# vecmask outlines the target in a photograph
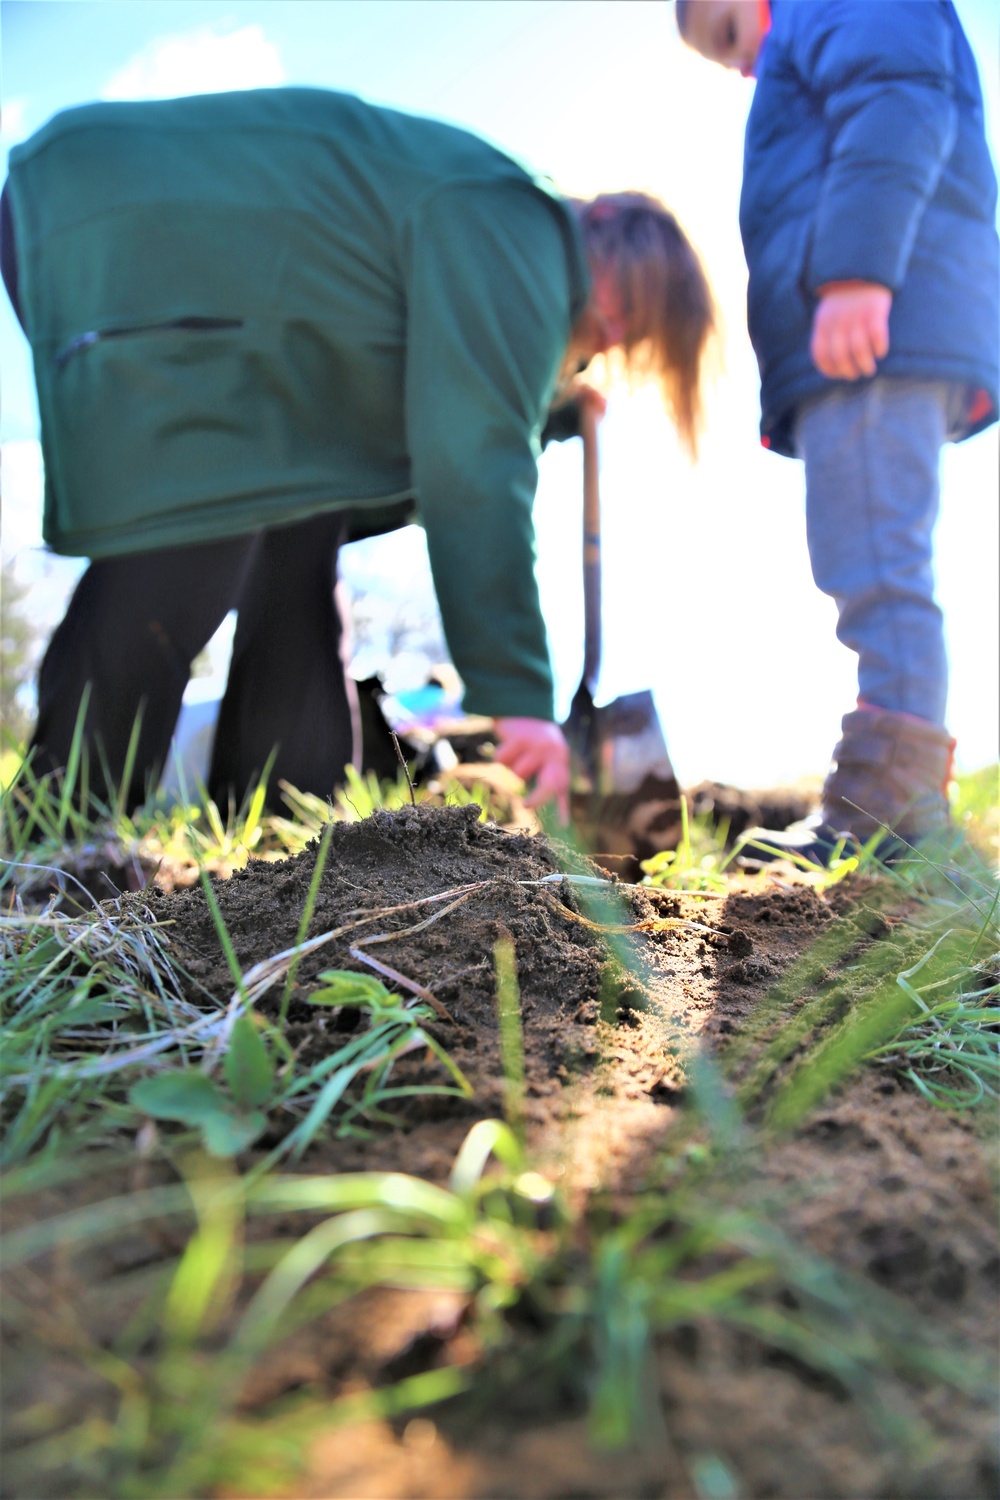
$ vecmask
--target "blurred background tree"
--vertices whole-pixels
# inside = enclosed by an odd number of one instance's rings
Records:
[[[0,572],[0,722],[5,732],[5,739],[9,736],[23,744],[32,725],[31,686],[38,652],[39,636],[25,608],[28,592],[27,586],[16,578],[11,561],[5,561]]]

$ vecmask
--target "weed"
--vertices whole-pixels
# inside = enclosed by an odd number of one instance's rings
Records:
[[[682,830],[681,839],[676,849],[658,853],[640,865],[644,873],[643,885],[690,891],[725,892],[729,887],[725,872],[736,851],[726,852],[728,820],[715,826],[709,813],[697,816],[692,820],[689,816],[687,797],[680,798]]]
[[[235,1156],[262,1135],[267,1123],[267,1106],[275,1104],[275,1067],[252,1017],[241,1014],[233,1024],[223,1064],[228,1091],[224,1091],[216,1081],[196,1067],[153,1074],[130,1089],[129,1102],[139,1113],[199,1128],[206,1151],[217,1157]]]

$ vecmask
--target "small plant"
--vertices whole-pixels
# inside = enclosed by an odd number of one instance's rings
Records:
[[[128,1095],[131,1106],[150,1117],[178,1122],[199,1129],[205,1149],[214,1156],[230,1158],[252,1144],[263,1132],[267,1123],[267,1107],[275,1102],[275,1067],[253,1018],[243,1014],[234,1022],[223,1064],[227,1090],[200,1069],[192,1067],[156,1074],[134,1085]]]
[[[740,837],[732,852],[732,858],[746,853],[753,859],[763,855],[768,859],[783,861],[794,869],[800,877],[805,877],[817,892],[826,891],[855,873],[872,874],[880,870],[878,851],[884,837],[883,831],[879,828],[857,852],[851,852],[852,842],[846,833],[839,839],[824,863],[792,850],[771,844],[749,832]]]
[[[473,1088],[443,1047],[421,1024],[433,1018],[432,1008],[421,1002],[405,1001],[374,978],[351,971],[327,970],[320,974],[321,987],[308,996],[310,1004],[357,1008],[368,1014],[370,1028],[294,1083],[285,1097],[288,1105],[297,1104],[300,1098],[313,1096],[307,1113],[275,1154],[275,1158],[288,1154],[298,1160],[335,1109],[343,1101],[339,1131],[350,1132],[358,1118],[390,1124],[398,1123],[384,1109],[389,1102],[418,1094],[470,1098]],[[433,1055],[453,1080],[450,1085],[392,1085],[391,1075],[396,1059],[419,1048]],[[350,1102],[345,1098],[350,1085],[364,1074],[360,1097]]]
[[[131,1086],[127,1098],[134,1112],[199,1130],[204,1147],[212,1156],[233,1157],[254,1143],[269,1126],[278,1130],[290,1114],[296,1122],[265,1161],[262,1170],[289,1156],[296,1160],[334,1119],[338,1133],[355,1133],[363,1122],[395,1123],[385,1107],[393,1101],[417,1094],[470,1097],[471,1086],[443,1047],[422,1026],[434,1013],[422,1003],[403,1000],[374,978],[349,971],[330,970],[320,974],[320,987],[307,996],[310,1004],[357,1008],[367,1013],[370,1025],[310,1068],[299,1071],[281,1035],[251,1013],[240,1014],[230,1027],[223,1060],[224,1087],[200,1065],[166,1069]],[[452,1080],[449,1084],[394,1085],[391,1076],[397,1059],[419,1048],[435,1057]],[[286,1056],[277,1069],[261,1033],[264,1028]],[[206,1062],[215,1055],[206,1037]]]
[[[656,887],[693,891],[726,892],[729,884],[725,871],[736,851],[727,854],[725,847],[728,830],[728,821],[715,826],[708,814],[690,820],[686,796],[680,798],[682,830],[681,839],[676,849],[660,852],[640,864],[644,874],[643,884]]]

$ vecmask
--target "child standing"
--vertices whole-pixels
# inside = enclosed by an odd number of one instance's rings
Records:
[[[808,545],[815,582],[838,604],[838,638],[859,655],[859,703],[845,718],[817,817],[767,840],[825,862],[843,834],[861,842],[887,824],[909,843],[946,829],[953,741],[945,728],[947,669],[942,616],[934,598],[932,535],[938,509],[940,448],[991,425],[998,416],[998,290],[997,185],[985,138],[981,92],[973,56],[953,6],[945,0],[773,0],[677,0],[678,25],[684,40],[704,57],[758,78],[747,125],[740,224],[749,270],[748,325],[760,368],[763,446],[805,460]]]

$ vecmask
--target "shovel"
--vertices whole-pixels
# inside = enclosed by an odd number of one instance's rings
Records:
[[[599,707],[592,701],[602,655],[600,495],[599,490],[598,415],[588,403],[581,403],[580,427],[583,444],[583,558],[585,651],[582,678],[563,729],[571,751],[571,820],[580,839],[589,852],[629,880],[639,877],[639,862],[676,845],[680,832],[680,793],[651,691],[627,694]]]

